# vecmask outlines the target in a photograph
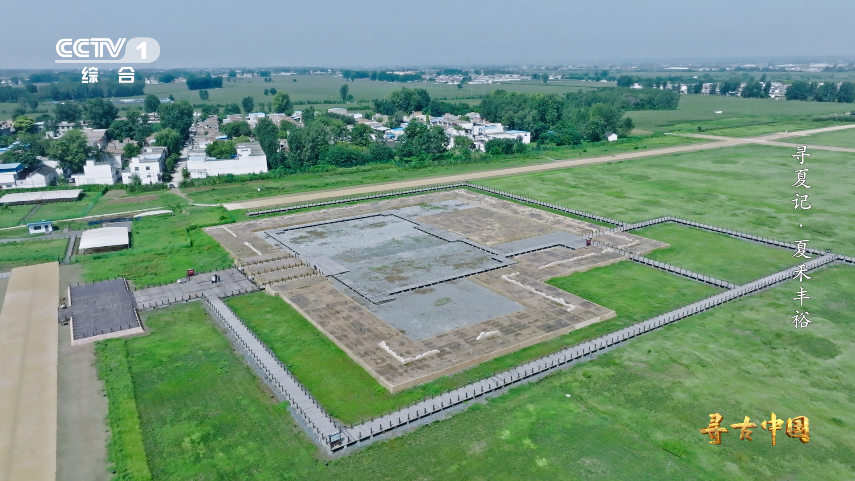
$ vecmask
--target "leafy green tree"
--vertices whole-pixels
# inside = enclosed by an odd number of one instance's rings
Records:
[[[582,135],[570,121],[563,121],[556,126],[552,134],[547,137],[555,143],[555,144],[560,146],[565,145],[578,145],[582,143],[583,139]]]
[[[818,102],[833,102],[837,101],[838,97],[838,87],[836,82],[825,82],[820,86],[816,90],[814,96],[814,100]]]
[[[111,101],[101,98],[92,98],[87,101],[83,108],[84,117],[92,128],[99,129],[107,129],[110,125],[118,116],[118,109]]]
[[[198,91],[199,93],[200,99],[204,101],[209,99],[209,95],[208,90],[204,89]]]
[[[219,111],[219,107],[215,105],[211,104],[204,104],[201,109],[201,118],[205,118],[218,115]]]
[[[269,95],[269,89],[264,89],[263,94],[264,95],[266,96]]]
[[[471,154],[474,143],[469,137],[462,135],[457,135],[453,137],[453,147],[454,157],[463,159],[467,159],[471,157]]]
[[[302,111],[302,121],[306,124],[310,123],[314,121],[316,116],[316,111],[314,107],[310,106]]]
[[[125,159],[129,159],[138,155],[142,152],[140,146],[135,143],[126,143],[123,148],[123,155]]]
[[[343,101],[347,101],[349,92],[349,86],[347,84],[340,86],[339,93],[342,100]]]
[[[839,88],[837,101],[841,103],[851,103],[855,102],[855,82],[845,81],[847,82],[842,82]]]
[[[152,94],[150,94],[145,97],[143,105],[144,105],[144,109],[146,113],[152,113],[157,112],[161,104],[161,103],[158,97]]]
[[[82,120],[82,111],[78,104],[72,101],[65,101],[56,105],[54,113],[58,122],[64,121],[69,122],[76,122]]]
[[[288,145],[289,149],[288,162],[291,167],[297,169],[306,169],[317,164],[322,154],[331,144],[333,140],[333,136],[326,126],[322,123],[318,122],[309,122],[305,127],[291,131],[288,136]]]
[[[234,103],[228,103],[224,105],[223,113],[226,115],[240,114],[241,112],[240,107],[238,104]]]
[[[174,74],[170,73],[165,73],[161,75],[160,75],[158,79],[159,83],[173,83],[175,79],[176,78]]]
[[[237,155],[235,142],[228,140],[215,140],[206,147],[206,155],[219,159],[226,159]]]
[[[541,76],[541,79],[542,83],[546,84],[548,82],[549,78],[548,74],[545,74]]]
[[[374,132],[372,128],[364,124],[356,124],[351,131],[350,134],[351,143],[358,146],[367,147],[373,142],[372,136]]]
[[[389,97],[389,100],[392,104],[393,109],[392,112],[385,112],[379,109],[382,113],[389,115],[395,111],[403,111],[409,113],[423,110],[429,106],[431,100],[428,92],[424,89],[413,89],[404,88],[392,92]]]
[[[168,127],[165,127],[155,134],[155,139],[156,145],[166,147],[170,155],[171,154],[180,153],[183,143],[183,138],[178,131]]]
[[[173,102],[175,101],[175,99],[172,94],[169,94],[168,97],[169,100]]]
[[[277,89],[275,88],[270,88],[269,90],[269,94],[275,96],[277,93]]]
[[[241,102],[244,112],[248,114],[252,112],[254,107],[254,102],[252,96],[248,96],[243,98]]]
[[[619,87],[628,88],[632,86],[634,82],[632,77],[627,75],[623,75],[617,78],[617,87]]]
[[[815,88],[815,86],[809,82],[805,81],[795,81],[787,87],[785,96],[786,100],[808,100],[812,98]]]
[[[400,127],[403,122],[404,112],[398,111],[390,115],[389,115],[385,126],[392,129]]]
[[[236,78],[237,75],[235,70],[230,70],[228,73],[228,77],[231,78]]]
[[[293,114],[293,106],[289,94],[282,92],[277,92],[274,96],[271,106],[271,111],[274,113],[283,113],[287,115]]]
[[[747,82],[741,93],[741,97],[746,98],[764,98],[766,97],[765,93],[763,89],[763,85],[759,82],[749,81],[751,82]]]
[[[369,162],[375,162],[384,163],[394,161],[395,154],[394,150],[383,142],[379,141],[377,142],[372,142],[368,148],[368,158]]]
[[[191,104],[185,100],[182,101],[162,104],[158,110],[158,115],[160,119],[160,124],[162,128],[169,128],[178,132],[182,139],[187,137],[190,128],[193,122],[193,108]]]
[[[238,121],[234,122],[230,122],[222,124],[219,130],[224,133],[233,139],[242,136],[247,136],[251,135],[252,131],[251,127],[247,122],[243,121]]]
[[[621,119],[618,125],[617,132],[620,137],[626,137],[630,136],[635,126],[633,120],[629,117],[625,117]]]
[[[127,138],[133,138],[136,131],[135,125],[129,121],[124,119],[120,119],[112,122],[107,130],[108,138],[115,140],[123,140]]]
[[[425,124],[421,122],[410,122],[404,130],[404,133],[396,149],[399,156],[403,158],[417,158],[426,157],[431,158],[445,153],[448,143],[448,139],[441,127],[437,126],[429,127]]]
[[[30,132],[34,129],[35,125],[35,121],[31,118],[25,115],[20,115],[14,119],[13,123],[13,127],[16,132]]]
[[[269,119],[265,117],[259,120],[255,129],[254,135],[268,159],[273,158],[279,149],[279,142],[278,138],[279,128]]]
[[[281,139],[287,138],[290,131],[295,130],[299,128],[296,123],[291,122],[286,120],[282,120],[279,125],[279,132],[278,137]]]
[[[38,91],[38,89],[36,85],[31,83],[29,84],[27,84],[25,88],[26,92],[31,93],[37,93]]]
[[[86,161],[91,152],[86,138],[81,129],[71,129],[65,133],[62,137],[54,141],[50,146],[48,153],[49,157],[58,161],[63,168],[69,170],[73,173],[78,173],[82,171]]]
[[[527,147],[523,143],[513,139],[493,139],[486,142],[484,146],[486,154],[491,156],[504,155],[509,155],[517,153],[524,153]]]
[[[367,148],[358,146],[345,142],[337,142],[324,150],[321,159],[321,163],[338,167],[350,167],[367,164],[369,160]]]

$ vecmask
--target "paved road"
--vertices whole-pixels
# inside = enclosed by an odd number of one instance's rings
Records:
[[[57,443],[58,337],[56,310],[59,299],[59,266],[56,262],[13,268],[0,317],[0,481],[25,480],[54,480],[56,475]]]
[[[248,209],[258,209],[271,206],[313,201],[317,200],[357,195],[387,190],[408,189],[437,184],[458,182],[569,168],[587,165],[620,161],[680,153],[691,152],[756,143],[763,143],[771,145],[793,146],[798,144],[777,143],[772,141],[780,138],[853,128],[855,125],[843,125],[796,132],[785,132],[766,135],[754,138],[737,138],[703,135],[689,135],[693,137],[711,140],[712,142],[629,152],[605,156],[566,160],[560,160],[548,163],[511,168],[487,170],[462,174],[431,177],[404,181],[372,184],[364,186],[316,191],[263,198],[222,204],[227,210]],[[855,151],[855,149],[847,149],[823,146],[814,146],[818,150]]]

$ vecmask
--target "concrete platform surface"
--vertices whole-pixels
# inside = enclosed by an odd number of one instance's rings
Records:
[[[0,317],[0,418],[0,481],[42,481],[54,480],[56,475],[57,435],[58,344],[57,307],[59,300],[59,266],[57,262],[13,268]]]

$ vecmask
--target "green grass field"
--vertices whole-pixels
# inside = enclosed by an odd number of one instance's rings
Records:
[[[228,299],[227,303],[274,352],[283,362],[290,365],[295,375],[331,414],[350,425],[431,395],[435,395],[529,360],[557,351],[563,346],[583,341],[695,301],[715,293],[717,289],[640,265],[624,262],[549,282],[558,287],[615,310],[617,314],[615,318],[570,333],[560,337],[481,364],[471,369],[394,394],[390,393],[366,373],[343,352],[282,300],[262,293],[239,296]]]
[[[826,132],[804,136],[790,137],[782,139],[782,141],[794,143],[816,145],[820,145],[849,148],[855,148],[855,129],[847,129],[843,130]]]
[[[855,366],[855,312],[844,305],[855,293],[852,267],[838,266],[815,273],[811,285],[818,311],[808,329],[795,330],[789,323],[793,282],[732,302],[633,341],[594,360],[557,373],[536,383],[518,386],[505,395],[470,407],[467,411],[328,463],[320,458],[280,404],[276,404],[217,329],[207,320],[200,304],[194,303],[153,311],[146,317],[149,335],[110,343],[125,343],[148,464],[154,479],[272,479],[411,480],[626,479],[697,480],[764,479],[846,480],[855,477],[855,439],[848,414],[855,411],[855,387],[849,374]],[[769,433],[758,426],[774,412],[780,417],[809,416],[812,440],[806,445],[779,432],[777,446],[772,448]],[[709,413],[722,413],[725,426],[748,416],[758,424],[750,441],[742,441],[732,428],[718,447],[697,431],[707,425]],[[98,365],[107,361],[99,348]],[[134,479],[121,470],[120,479]]]
[[[738,284],[743,284],[792,266],[798,264],[798,260],[792,257],[793,252],[702,230],[670,223],[665,223],[634,230],[633,234],[661,241],[670,244],[669,248],[655,250],[645,256],[649,258]]]
[[[810,190],[811,210],[793,210],[795,171],[800,165],[791,157],[792,149],[757,145],[749,145],[596,165],[570,169],[485,180],[480,183],[546,201],[561,203],[582,210],[630,222],[669,215],[789,241],[808,239],[813,247],[855,256],[855,231],[841,227],[854,224],[855,216],[850,206],[855,205],[855,194],[839,174],[855,169],[855,157],[848,153],[832,152],[815,153],[810,159],[810,180],[815,187]]]
[[[68,239],[55,239],[57,240],[41,241],[13,242],[0,244],[0,270],[7,270],[16,267],[56,261],[64,257],[68,243]]]
[[[181,190],[196,202],[203,203],[221,203],[294,193],[413,179],[514,167],[569,159],[613,154],[635,150],[652,149],[706,141],[692,138],[660,135],[652,136],[633,137],[625,142],[611,144],[607,142],[586,145],[580,148],[563,147],[554,149],[530,151],[525,157],[502,157],[494,159],[485,156],[480,158],[483,162],[447,165],[443,164],[417,169],[401,169],[393,165],[371,166],[321,174],[314,173],[294,174],[282,179],[186,188]],[[382,185],[378,185],[378,191],[382,189]]]
[[[232,259],[218,243],[202,231],[201,227],[233,222],[233,218],[222,208],[185,207],[172,216],[157,216],[135,220],[133,224],[130,249],[108,253],[75,256],[73,262],[82,264],[82,276],[87,281],[124,277],[138,286],[171,282],[186,275],[186,269],[193,268],[199,273],[225,268],[231,265]]]
[[[36,211],[31,215],[29,221],[40,220],[59,220],[83,217],[89,215],[90,210],[100,201],[101,195],[100,193],[85,192],[80,200],[72,202],[55,202],[40,205]]]
[[[349,82],[342,78],[324,75],[306,76],[286,76],[272,75],[273,82],[266,83],[263,78],[240,78],[230,82],[224,82],[222,89],[209,89],[209,103],[236,103],[240,105],[242,99],[247,96],[252,96],[256,105],[260,102],[271,103],[273,96],[264,96],[264,90],[272,88],[289,94],[292,101],[304,101],[312,103],[341,100],[339,90],[341,86],[347,84],[354,101],[351,105],[363,104],[376,98],[385,98],[393,91],[403,87],[427,89],[432,98],[445,98],[466,102],[471,105],[479,103],[478,97],[500,89],[524,93],[553,93],[561,95],[566,92],[595,89],[613,84],[572,81],[557,81],[546,84],[536,81],[481,85],[466,85],[462,90],[453,85],[437,84],[433,82],[392,83],[372,81],[364,79]],[[162,84],[146,86],[145,93],[166,97],[171,93],[176,100],[186,99],[194,104],[203,103],[196,91],[188,91],[185,83],[179,84]],[[296,106],[297,111],[306,106]],[[342,101],[340,106],[347,106]],[[336,106],[328,104],[328,108]]]
[[[157,192],[145,193],[133,195],[127,195],[103,198],[98,201],[95,205],[88,213],[88,215],[98,215],[140,210],[161,207],[165,209],[171,209],[177,205],[183,205],[188,204],[186,200],[176,195],[166,191],[161,191]],[[150,199],[153,195],[156,199]]]
[[[654,132],[669,132],[698,133],[698,126],[702,127],[704,133],[719,135],[743,137],[754,136],[770,133],[825,127],[834,123],[812,121],[813,118],[853,111],[853,104],[794,101],[777,101],[769,99],[745,99],[737,97],[731,97],[700,95],[682,95],[677,109],[672,111],[646,111],[628,112],[627,116],[632,117],[638,129]],[[715,114],[720,110],[722,114]]]
[[[6,206],[0,209],[0,227],[9,227],[17,225],[30,211],[34,207],[31,205],[17,205],[15,206]]]

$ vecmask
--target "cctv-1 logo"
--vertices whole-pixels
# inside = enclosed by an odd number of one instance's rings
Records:
[[[56,43],[56,54],[63,59],[57,59],[54,63],[84,63],[88,64],[97,63],[153,63],[160,55],[160,46],[155,39],[148,37],[138,37],[128,40],[121,38],[115,40],[107,38],[61,39]],[[117,58],[123,52],[124,54],[121,58]]]

